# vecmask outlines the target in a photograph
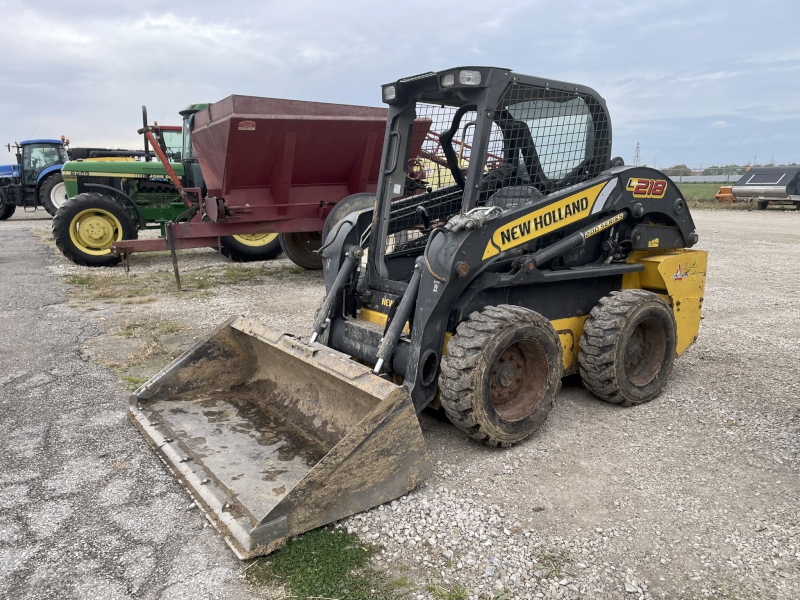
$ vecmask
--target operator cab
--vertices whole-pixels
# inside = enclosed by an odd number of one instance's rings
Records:
[[[35,185],[41,172],[47,168],[56,165],[62,164],[68,161],[67,152],[62,142],[58,140],[33,140],[20,143],[22,151],[22,174],[23,183],[29,185]]]
[[[422,253],[431,230],[446,223],[452,216],[481,208],[503,211],[543,200],[545,196],[595,178],[610,166],[611,126],[604,100],[591,88],[512,73],[505,68],[465,67],[407,78],[382,86],[383,101],[390,106],[384,165],[388,165],[378,191],[378,201],[370,251],[371,280],[398,282],[407,280],[416,257]],[[552,243],[550,238],[542,238],[540,244]]]

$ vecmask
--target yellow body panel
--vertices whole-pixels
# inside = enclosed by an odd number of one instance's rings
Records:
[[[623,275],[622,289],[645,289],[661,295],[672,306],[677,326],[677,355],[681,355],[696,339],[699,331],[707,266],[707,252],[700,250],[675,250],[671,251],[636,251],[629,257],[628,263],[642,263],[645,271]],[[564,375],[578,373],[579,343],[588,314],[580,316],[551,320],[552,324],[559,336],[563,350]],[[384,327],[388,316],[381,312],[368,309],[361,309],[361,319]],[[447,352],[447,344],[452,334],[446,332],[443,354]],[[406,322],[404,333],[408,334],[410,330]]]
[[[664,297],[672,307],[677,325],[677,344],[676,351],[679,356],[696,340],[699,330],[707,268],[707,252],[700,250],[676,250],[665,252],[634,252],[628,260],[629,263],[642,263],[645,268],[643,272],[624,274],[622,288],[641,288],[658,293]]]

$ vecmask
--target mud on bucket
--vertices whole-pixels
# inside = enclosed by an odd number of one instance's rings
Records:
[[[431,474],[431,465],[411,399],[405,389],[373,375],[370,369],[325,346],[307,343],[243,317],[233,317],[131,395],[130,418],[197,501],[240,559],[268,553],[280,547],[288,538],[402,496]]]

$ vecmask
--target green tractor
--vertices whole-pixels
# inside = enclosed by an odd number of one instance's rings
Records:
[[[110,250],[113,244],[122,240],[137,239],[139,230],[160,228],[162,237],[166,237],[166,224],[181,220],[186,210],[186,205],[161,162],[150,160],[151,154],[145,137],[144,161],[85,161],[80,159],[63,164],[62,171],[68,199],[57,212],[53,220],[52,231],[57,246],[65,256],[78,265],[99,267],[117,265],[123,258]],[[199,164],[192,150],[191,129],[193,114],[206,108],[208,104],[193,104],[179,113],[183,119],[183,126],[156,125],[153,129],[154,136],[174,171],[185,187],[203,187],[203,179]],[[274,259],[281,251],[279,236],[275,232],[220,236],[220,252],[235,262]],[[146,110],[143,106],[144,128],[148,127]]]

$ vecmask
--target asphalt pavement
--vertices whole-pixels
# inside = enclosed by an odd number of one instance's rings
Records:
[[[0,223],[0,439],[0,598],[27,599],[102,598],[236,599],[252,597],[241,580],[239,563],[218,535],[196,509],[189,509],[190,499],[129,422],[126,413],[128,394],[114,373],[81,358],[81,346],[100,331],[89,316],[67,306],[64,284],[47,270],[48,261],[56,260],[50,250],[36,241],[25,221],[12,220]]]

